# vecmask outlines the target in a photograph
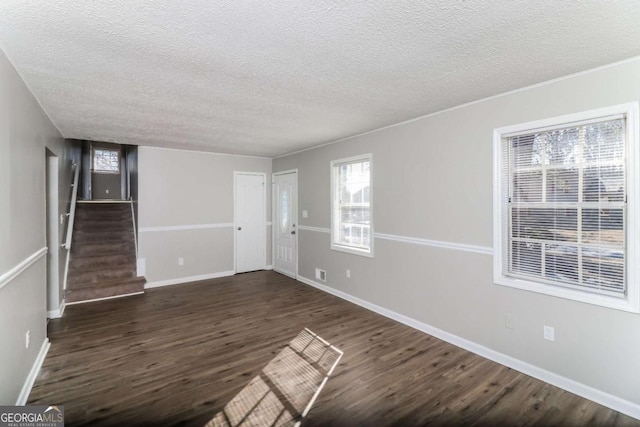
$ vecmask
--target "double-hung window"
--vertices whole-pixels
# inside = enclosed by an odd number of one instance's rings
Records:
[[[494,281],[499,284],[634,312],[640,312],[638,273],[639,266],[638,161],[638,104],[633,103],[494,130],[494,187]]]
[[[372,192],[372,158],[371,154],[331,161],[331,207],[332,215],[331,238],[331,249],[367,256],[373,256]]]

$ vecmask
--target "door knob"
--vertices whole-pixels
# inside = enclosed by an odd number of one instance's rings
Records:
[[[240,231],[242,230],[242,227],[238,227],[237,230]]]
[[[295,229],[294,231],[291,231],[292,236],[293,235],[297,234],[296,233]]]

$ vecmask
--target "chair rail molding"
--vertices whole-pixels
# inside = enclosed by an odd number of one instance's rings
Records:
[[[0,276],[0,289],[1,289],[8,284],[25,270],[37,261],[48,252],[48,247],[43,247],[28,257],[23,260],[18,264],[8,271]]]

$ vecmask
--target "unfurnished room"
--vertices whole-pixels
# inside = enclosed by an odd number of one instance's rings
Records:
[[[24,1],[0,1],[0,426],[530,426],[640,426],[640,4],[637,0],[533,1],[520,0],[222,1],[186,0]]]

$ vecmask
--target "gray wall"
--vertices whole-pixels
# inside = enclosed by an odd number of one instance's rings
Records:
[[[147,281],[151,283],[227,273],[234,271],[234,247],[233,228],[229,226],[234,220],[234,171],[265,173],[269,184],[271,173],[271,159],[144,147],[138,148],[139,233],[139,257],[145,260]],[[267,225],[267,265],[271,259],[271,227]],[[270,190],[267,194],[267,222],[271,221]],[[178,266],[178,257],[184,257],[184,266]],[[156,229],[159,227],[174,227],[170,230]],[[203,228],[189,229],[194,226],[204,226]]]
[[[92,194],[93,200],[112,199],[122,199],[121,192],[121,174],[92,173]]]
[[[315,267],[326,269],[328,286],[543,369],[640,405],[640,315],[595,306],[496,285],[492,281],[492,255],[375,238],[375,257],[371,259],[330,250],[330,235],[326,232],[301,230],[299,238],[299,274],[313,280]],[[331,160],[367,153],[373,153],[374,232],[492,248],[492,130],[498,127],[640,100],[640,59],[461,107],[308,151],[274,160],[273,171],[299,168],[299,209],[309,211],[309,219],[300,219],[302,226],[330,228],[329,167]],[[556,341],[552,343],[543,339],[544,324],[555,326]],[[514,329],[505,329],[505,315],[513,316]],[[351,279],[346,278],[345,269],[351,269]]]
[[[71,145],[66,143],[41,108],[4,54],[0,51],[0,250],[0,276],[10,271],[45,246],[45,146],[59,158],[59,214],[64,212],[70,189],[71,167]],[[43,256],[0,289],[0,400],[0,404],[14,404],[43,343],[46,338],[46,257]],[[28,330],[32,331],[30,348],[25,349],[25,335]],[[65,250],[60,250],[60,258],[66,257]],[[62,240],[64,232],[61,225],[59,235]]]

